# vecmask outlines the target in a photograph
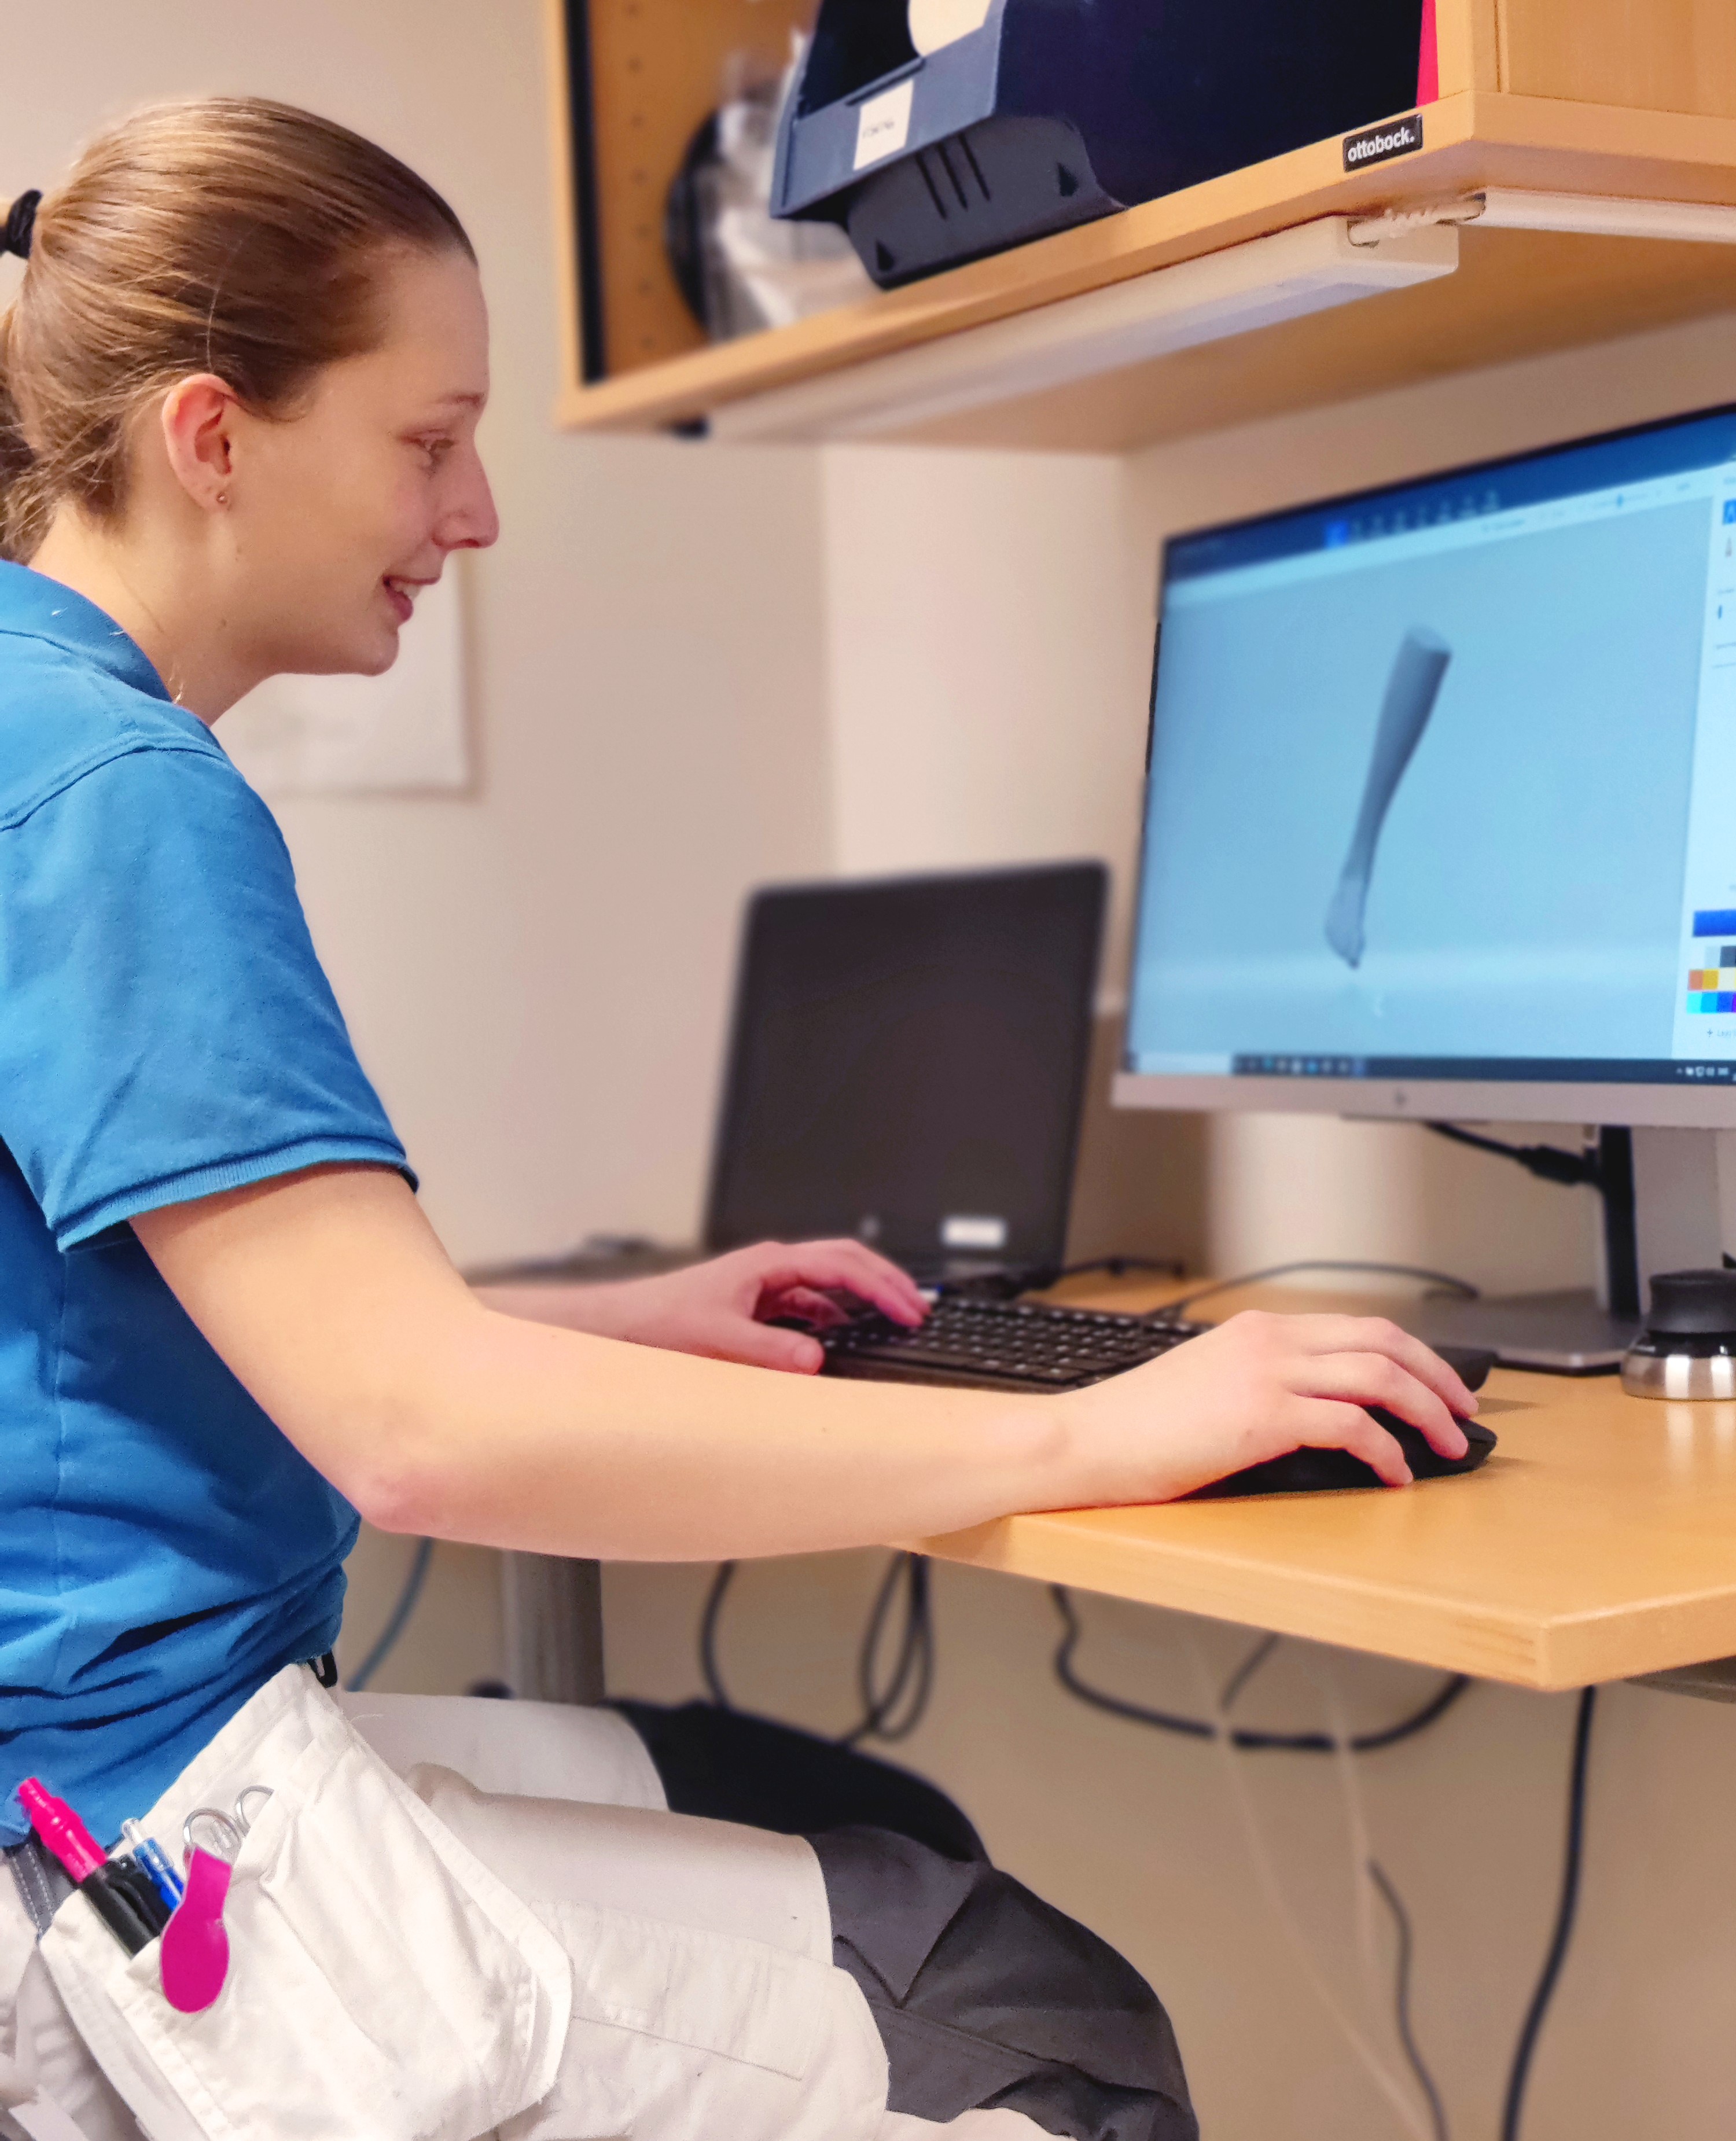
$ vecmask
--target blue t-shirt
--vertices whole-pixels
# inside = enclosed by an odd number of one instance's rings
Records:
[[[210,1736],[283,1664],[321,1655],[336,1639],[356,1515],[232,1376],[162,1281],[126,1222],[131,1215],[327,1162],[405,1164],[403,1150],[359,1065],[309,938],[278,827],[201,721],[174,704],[142,652],[96,607],[42,574],[0,562],[0,1843],[22,1834],[15,1787],[32,1774],[71,1802],[105,1843],[149,1806]]]

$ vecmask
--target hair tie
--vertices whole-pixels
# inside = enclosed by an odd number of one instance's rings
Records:
[[[27,258],[30,256],[37,210],[42,196],[39,189],[24,191],[12,202],[0,231],[0,254],[11,253]]]

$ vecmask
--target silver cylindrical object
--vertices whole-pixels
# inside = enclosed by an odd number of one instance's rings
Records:
[[[1625,1390],[1637,1396],[1671,1400],[1736,1400],[1736,1270],[1714,1270],[1655,1275],[1651,1283],[1652,1303],[1647,1327],[1624,1356],[1620,1376]]]
[[[1642,1353],[1635,1348],[1624,1357],[1620,1373],[1623,1389],[1635,1396],[1673,1400],[1736,1400],[1736,1352],[1725,1351],[1707,1356],[1680,1352]]]

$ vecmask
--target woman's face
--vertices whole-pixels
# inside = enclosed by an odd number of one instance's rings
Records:
[[[391,666],[419,589],[437,581],[451,550],[491,545],[499,525],[475,437],[488,390],[487,317],[476,267],[458,250],[440,254],[405,253],[388,271],[386,337],[373,352],[327,367],[307,402],[289,418],[247,421],[234,466],[230,525],[248,615],[243,632],[262,672],[381,672]]]

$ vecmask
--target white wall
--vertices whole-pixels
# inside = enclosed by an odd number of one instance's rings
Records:
[[[834,841],[837,867],[851,873],[1104,855],[1117,867],[1118,917],[1124,913],[1138,822],[1146,650],[1138,653],[1124,626],[1133,592],[1122,524],[1123,465],[1109,458],[932,452],[917,448],[834,446],[822,455]]]

